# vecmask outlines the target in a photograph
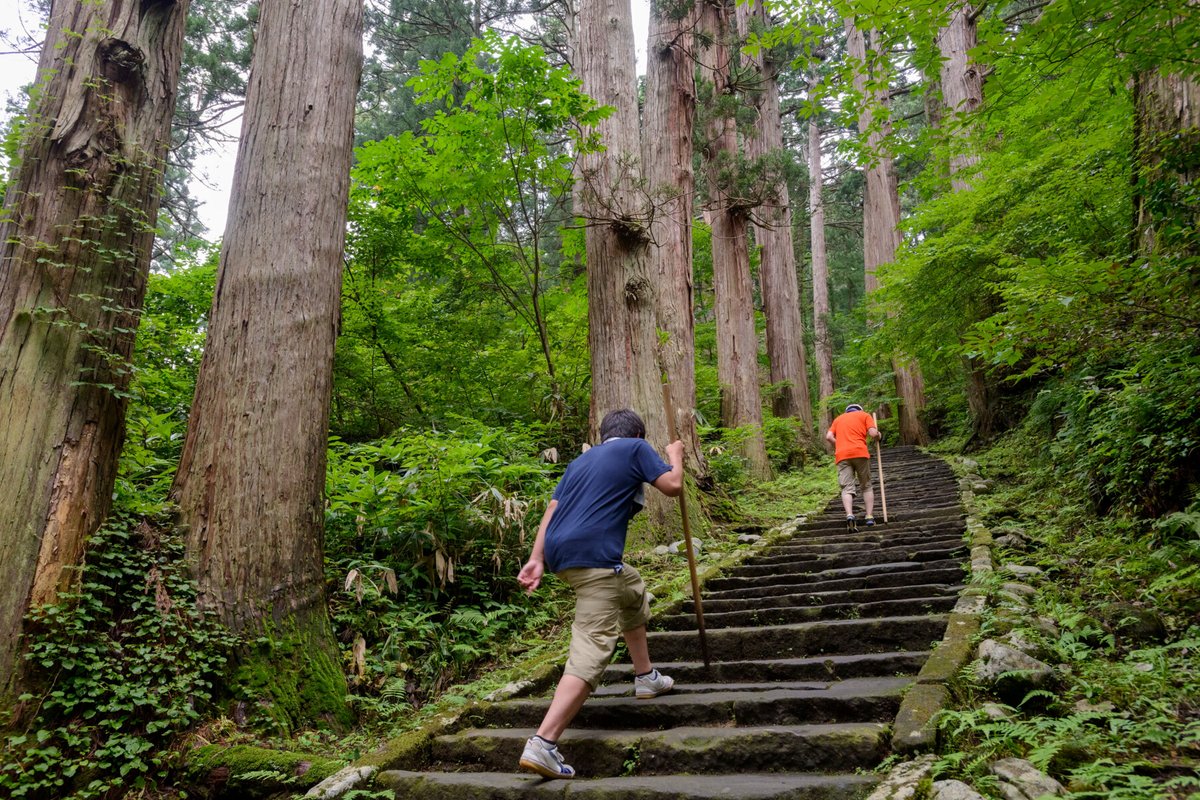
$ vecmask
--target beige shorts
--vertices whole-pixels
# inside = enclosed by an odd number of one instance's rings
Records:
[[[845,459],[837,463],[837,472],[838,482],[843,494],[856,495],[856,483],[859,490],[865,491],[872,488],[872,483],[869,457],[865,458],[853,458]]]
[[[573,588],[576,594],[576,608],[569,653],[564,672],[586,681],[594,690],[612,657],[620,633],[646,624],[650,618],[649,603],[645,585],[637,571],[626,564],[619,573],[610,568],[571,568],[555,574]]]

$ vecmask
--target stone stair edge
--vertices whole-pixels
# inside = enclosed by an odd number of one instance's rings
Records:
[[[958,493],[966,518],[966,537],[972,546],[971,573],[967,588],[960,593],[960,602],[950,615],[944,635],[923,666],[914,685],[904,696],[893,727],[892,751],[900,755],[912,756],[935,747],[937,738],[935,719],[940,712],[949,707],[952,699],[950,683],[971,658],[974,642],[979,632],[984,601],[971,586],[992,569],[992,534],[980,518],[973,491],[960,483]],[[947,463],[958,478],[958,471],[948,459],[935,456]]]

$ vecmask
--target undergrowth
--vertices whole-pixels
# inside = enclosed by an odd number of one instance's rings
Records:
[[[944,713],[939,722],[945,745],[935,771],[943,777],[960,777],[995,797],[1001,796],[986,766],[999,757],[1022,756],[1066,785],[1069,797],[1144,800],[1200,796],[1200,520],[1200,503],[1154,520],[1123,514],[1098,517],[1086,494],[1086,482],[1065,478],[1028,430],[977,456],[983,473],[999,479],[998,492],[978,498],[983,518],[996,535],[1015,534],[1027,540],[1026,547],[1000,548],[993,554],[999,565],[1013,561],[1037,565],[1048,575],[1034,599],[1035,617],[1020,621],[993,610],[985,620],[984,634],[997,636],[1012,629],[1036,648],[1038,657],[1055,667],[1056,681],[1049,689],[1035,690],[1014,707],[985,705],[991,698],[965,674],[960,690],[963,709]]]
[[[90,541],[88,557],[77,590],[61,594],[55,603],[35,608],[29,615],[30,644],[26,655],[30,689],[21,696],[16,715],[20,728],[5,739],[0,769],[0,795],[15,798],[48,798],[77,800],[115,796],[163,796],[180,756],[173,746],[179,736],[211,713],[214,688],[235,644],[235,637],[197,607],[195,585],[187,578],[182,537],[162,521],[115,513]]]

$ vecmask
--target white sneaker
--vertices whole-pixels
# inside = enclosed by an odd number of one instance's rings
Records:
[[[637,699],[650,699],[671,691],[674,685],[674,681],[671,677],[661,674],[657,669],[653,669],[649,674],[635,677],[635,695]]]
[[[564,762],[561,754],[556,746],[551,746],[539,737],[535,736],[528,739],[519,762],[520,768],[540,775],[547,778],[572,779],[575,775],[575,769]]]

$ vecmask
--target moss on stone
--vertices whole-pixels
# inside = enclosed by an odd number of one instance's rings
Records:
[[[265,797],[282,792],[298,792],[315,785],[341,769],[345,762],[304,753],[273,750],[245,745],[209,745],[197,749],[188,754],[185,772],[188,780],[202,796],[215,797],[224,795],[251,798]]]

